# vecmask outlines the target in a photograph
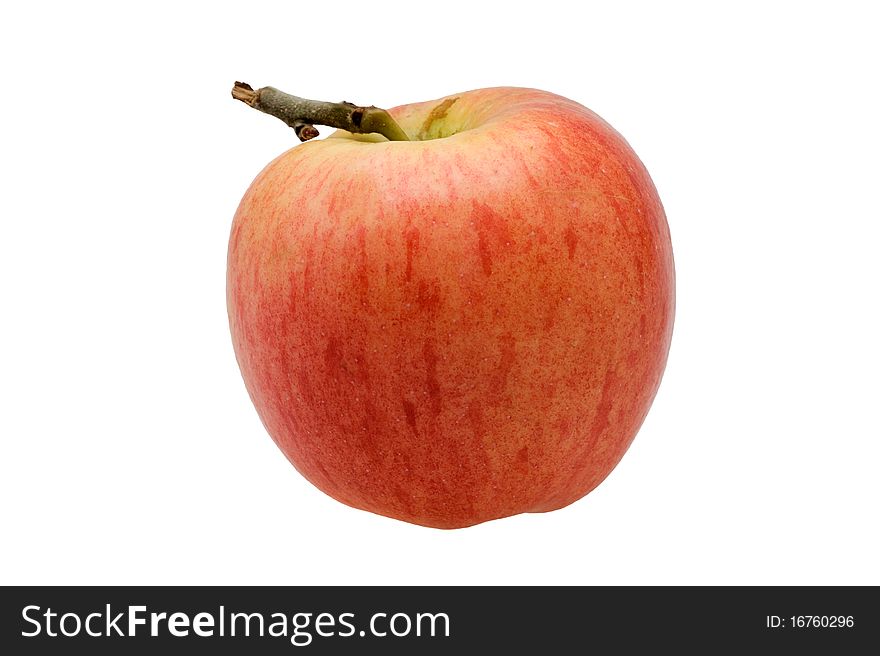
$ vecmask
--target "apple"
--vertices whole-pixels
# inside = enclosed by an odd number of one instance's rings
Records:
[[[299,472],[328,495],[353,507],[428,527],[458,528],[521,513],[557,510],[585,496],[605,479],[628,449],[656,394],[667,359],[674,317],[674,257],[664,211],[648,172],[623,137],[588,108],[563,97],[531,88],[487,88],[388,110],[411,141],[396,141],[339,130],[327,138],[295,146],[269,164],[250,185],[235,215],[228,250],[227,302],[234,349],[247,390],[268,433]]]

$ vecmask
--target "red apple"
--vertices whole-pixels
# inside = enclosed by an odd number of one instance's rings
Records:
[[[549,511],[566,506],[593,490],[619,462],[643,421],[658,388],[670,345],[674,310],[674,259],[664,211],[648,172],[624,139],[597,115],[574,101],[536,89],[490,88],[389,110],[413,141],[390,141],[338,131],[329,138],[296,146],[269,164],[252,183],[235,214],[228,252],[228,310],[235,352],[248,392],[269,434],[296,468],[319,489],[350,506],[430,527],[456,528],[520,513]]]

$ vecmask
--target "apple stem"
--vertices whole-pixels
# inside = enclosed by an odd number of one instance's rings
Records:
[[[300,140],[304,142],[319,135],[314,125],[324,125],[356,133],[378,133],[384,136],[390,141],[410,141],[408,136],[386,110],[371,106],[359,106],[346,102],[336,103],[310,100],[291,95],[269,86],[255,90],[248,84],[236,81],[232,89],[232,97],[258,110],[280,119],[293,129]]]

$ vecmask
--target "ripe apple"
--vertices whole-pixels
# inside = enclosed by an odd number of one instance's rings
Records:
[[[344,504],[420,525],[453,529],[520,513],[556,510],[586,495],[610,473],[630,445],[655,396],[667,360],[674,315],[674,264],[669,232],[662,206],[648,172],[625,140],[596,114],[572,100],[534,89],[488,88],[388,110],[412,141],[395,141],[338,131],[328,138],[296,146],[270,163],[251,184],[234,217],[228,252],[228,311],[235,353],[250,396],[269,434],[296,468],[317,487]]]

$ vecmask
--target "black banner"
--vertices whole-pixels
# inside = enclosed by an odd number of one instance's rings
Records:
[[[282,587],[8,587],[2,589],[0,650],[5,654],[236,653],[269,654],[448,654],[488,648],[494,653],[588,653],[609,644],[614,652],[626,653],[633,648],[710,653],[731,648],[827,649],[831,653],[854,653],[852,649],[878,643],[878,605],[876,587]]]

